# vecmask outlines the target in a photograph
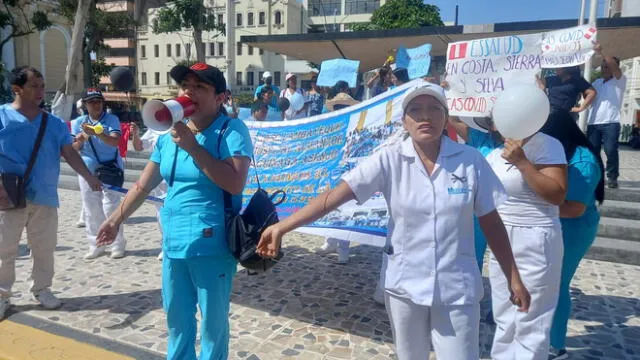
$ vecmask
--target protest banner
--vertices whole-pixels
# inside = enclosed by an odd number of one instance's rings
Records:
[[[283,189],[287,194],[286,201],[277,208],[280,218],[284,218],[295,212],[324,191],[336,186],[344,174],[354,168],[361,161],[390,142],[399,141],[402,131],[401,109],[402,95],[414,83],[410,82],[362,103],[341,110],[304,119],[284,122],[246,122],[252,136],[257,171],[261,186],[270,193]],[[300,231],[378,246],[383,246],[389,214],[385,200],[379,193],[363,205],[359,205],[352,201]],[[244,192],[245,204],[258,187],[252,173]]]
[[[360,62],[356,60],[340,59],[324,60],[321,65],[321,69],[317,79],[317,86],[325,86],[332,87],[339,81],[346,81],[349,85],[349,87],[356,88],[358,68]]]
[[[595,28],[583,26],[544,33],[505,36],[450,43],[447,51],[446,80],[449,84],[447,91],[447,99],[451,115],[474,117],[489,116],[494,102],[498,95],[507,88],[519,84],[536,84],[536,77],[543,68],[553,68],[577,65],[586,61],[593,54],[593,40],[596,34]]]
[[[409,79],[413,80],[427,75],[429,71],[431,60],[430,52],[432,48],[432,44],[425,44],[415,48],[408,49],[404,47],[400,47],[397,51],[396,58],[396,68],[406,68],[408,73]]]

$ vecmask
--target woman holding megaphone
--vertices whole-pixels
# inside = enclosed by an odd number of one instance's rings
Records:
[[[167,320],[169,337],[167,359],[196,359],[196,313],[199,307],[201,314],[201,348],[200,359],[228,359],[230,292],[237,263],[227,246],[223,191],[230,193],[235,210],[239,211],[253,149],[249,132],[242,120],[229,118],[223,110],[223,105],[226,100],[226,82],[221,70],[203,63],[197,63],[189,67],[178,65],[171,70],[170,75],[180,86],[179,101],[167,102],[170,108],[169,118],[159,108],[148,112],[156,123],[170,122],[169,132],[160,136],[149,161],[136,185],[129,191],[117,210],[102,224],[98,236],[98,244],[112,243],[122,224],[144,201],[149,192],[165,180],[168,185],[167,195],[160,213],[163,238],[162,298]],[[186,113],[185,106],[191,107],[189,118],[183,122],[181,116]]]
[[[522,85],[506,89],[498,98],[493,107],[491,121],[487,122],[490,131],[484,134],[470,130],[460,122],[454,123],[458,134],[466,140],[478,142],[478,137],[485,136],[485,144],[498,144],[486,156],[487,160],[507,191],[508,200],[497,208],[507,230],[516,262],[524,283],[531,295],[531,307],[528,313],[517,312],[511,305],[509,289],[494,254],[490,256],[490,279],[492,291],[492,305],[496,328],[491,355],[494,360],[530,359],[535,360],[547,359],[550,340],[550,330],[557,302],[562,268],[563,246],[562,233],[559,215],[559,207],[564,201],[567,190],[567,162],[562,144],[558,140],[539,131],[545,123],[550,112],[549,102],[544,92],[533,85]]]

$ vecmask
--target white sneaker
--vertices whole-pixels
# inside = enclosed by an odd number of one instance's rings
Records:
[[[320,247],[321,248],[316,249],[316,253],[321,254],[327,254],[332,253],[337,251],[337,245],[332,245],[326,242]]]
[[[157,257],[158,260],[161,261],[163,260],[163,252],[160,252],[158,256]]]
[[[6,312],[9,308],[11,306],[10,301],[8,298],[0,298],[0,321],[3,320],[6,314]]]
[[[81,220],[77,222],[76,225],[77,228],[85,228],[86,226],[85,222],[82,220]]]
[[[37,301],[46,309],[52,310],[59,308],[62,304],[60,300],[52,294],[51,289],[45,289],[37,293],[33,293],[33,299]]]
[[[348,263],[349,259],[349,252],[338,251],[338,264],[344,264]]]
[[[124,257],[125,257],[125,251],[123,250],[112,250],[110,256],[110,258],[115,259],[120,259]]]
[[[85,260],[89,260],[94,259],[98,257],[104,253],[104,248],[100,247],[90,246],[89,250],[87,254],[85,254],[84,258]]]

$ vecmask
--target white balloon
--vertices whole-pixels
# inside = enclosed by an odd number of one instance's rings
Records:
[[[492,111],[492,116],[494,124],[503,137],[518,140],[526,138],[538,132],[546,122],[550,112],[550,105],[547,96],[541,89],[534,85],[529,85],[519,84],[508,88],[501,93],[494,104]]]
[[[300,93],[296,91],[291,97],[289,100],[290,104],[290,109],[294,111],[298,111],[303,108],[304,104],[304,98]]]

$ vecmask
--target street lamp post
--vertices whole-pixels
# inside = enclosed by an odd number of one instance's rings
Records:
[[[234,27],[235,15],[234,17],[235,9],[235,0],[227,0],[226,13],[227,21],[225,25],[226,31],[226,46],[227,50],[226,59],[226,79],[228,87],[234,86],[235,82],[235,36]]]

